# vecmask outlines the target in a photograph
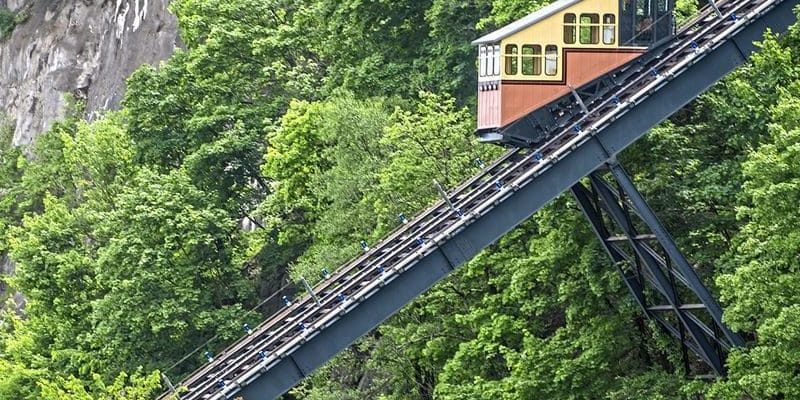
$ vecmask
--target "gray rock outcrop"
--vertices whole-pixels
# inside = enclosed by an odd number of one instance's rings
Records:
[[[26,144],[65,114],[65,94],[71,94],[86,101],[87,118],[91,119],[104,110],[116,108],[123,97],[125,80],[136,68],[145,63],[154,64],[169,57],[178,45],[177,23],[174,16],[167,11],[168,0],[0,0],[0,5],[25,15],[24,22],[17,26],[10,36],[0,43],[0,107],[15,125],[14,144]]]
[[[14,126],[14,145],[26,145],[66,114],[68,94],[86,101],[86,119],[92,119],[104,111],[117,108],[124,95],[126,78],[142,64],[155,64],[168,58],[179,44],[176,18],[167,11],[168,0],[0,0],[0,6],[17,13],[19,22],[9,37],[0,40],[0,111]],[[14,266],[0,253],[0,275],[13,273]],[[24,301],[18,294],[13,297],[19,308]],[[0,281],[0,300],[7,289]]]

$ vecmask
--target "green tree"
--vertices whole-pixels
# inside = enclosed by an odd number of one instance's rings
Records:
[[[18,221],[18,204],[19,198],[17,192],[22,175],[22,169],[19,167],[23,157],[21,149],[12,144],[14,130],[13,126],[3,118],[0,118],[0,231],[6,231],[7,228]],[[4,253],[7,249],[5,242],[5,237],[0,236],[0,254]]]
[[[141,365],[151,369],[165,365],[168,360],[177,360],[188,349],[219,331],[238,332],[237,322],[243,302],[252,299],[252,287],[235,262],[238,228],[223,211],[208,204],[205,194],[192,185],[187,176],[179,170],[165,175],[142,169],[115,199],[116,207],[98,215],[99,220],[94,233],[106,244],[98,249],[95,266],[97,284],[104,292],[90,304],[92,308],[88,316],[92,325],[90,341],[100,360],[113,360],[110,371],[129,370]],[[100,362],[97,371],[105,371],[104,362]]]
[[[480,21],[478,25],[481,28],[491,28],[500,27],[519,19],[532,12],[552,2],[551,0],[527,0],[523,1],[503,0],[491,0],[491,6],[492,10],[490,14]]]
[[[10,10],[4,6],[0,6],[0,41],[6,38],[14,29],[17,23],[15,13]]]
[[[392,149],[388,161],[380,174],[379,197],[375,201],[377,210],[382,214],[395,215],[401,212],[409,213],[420,210],[438,196],[432,180],[436,180],[445,188],[451,189],[464,179],[478,171],[476,162],[479,158],[485,162],[493,159],[500,154],[499,148],[487,146],[478,146],[472,135],[474,128],[474,121],[468,110],[464,108],[459,109],[451,97],[426,93],[420,93],[420,100],[413,111],[397,109],[392,117],[392,124],[387,127],[383,143]]]
[[[386,150],[379,141],[388,122],[390,110],[383,99],[360,101],[345,92],[326,101],[314,103],[295,102],[281,121],[280,126],[268,135],[270,145],[265,158],[263,173],[271,180],[272,191],[261,211],[273,227],[281,227],[280,241],[285,244],[294,243],[301,247],[310,246],[295,268],[301,275],[316,276],[321,268],[335,266],[357,252],[358,242],[373,231],[378,220],[367,195],[377,184],[377,173],[386,157]]]
[[[46,376],[48,372],[40,357],[34,354],[35,338],[28,332],[24,331],[20,332],[24,323],[21,317],[15,313],[11,307],[0,309],[0,367],[4,373],[0,375],[0,397],[10,399],[32,399],[38,397],[37,382]]]
[[[126,373],[121,373],[108,384],[102,381],[99,375],[95,375],[91,384],[87,387],[85,382],[72,376],[65,378],[60,377],[52,380],[38,382],[41,389],[41,399],[56,400],[148,400],[153,398],[160,388],[160,374],[156,372],[146,375],[138,369],[131,377]]]
[[[60,130],[43,138],[47,157],[31,160],[19,185],[45,189],[41,210],[25,216],[21,224],[10,229],[9,240],[12,258],[18,265],[17,274],[11,282],[28,297],[28,320],[8,338],[9,343],[29,337],[29,355],[20,360],[20,364],[90,380],[96,372],[109,381],[125,370],[132,371],[141,365],[151,369],[164,366],[182,356],[185,351],[217,333],[227,336],[238,333],[242,303],[251,301],[253,285],[242,266],[243,239],[235,220],[195,185],[183,169],[164,174],[134,166],[134,146],[117,119],[112,117],[89,124],[77,123],[72,135]],[[54,187],[53,178],[65,179]],[[66,189],[49,193],[53,187]]]
[[[747,222],[737,236],[731,254],[731,262],[736,268],[718,278],[724,300],[729,304],[724,315],[733,328],[758,334],[754,348],[734,353],[729,364],[731,381],[718,385],[716,393],[720,398],[736,399],[745,394],[753,398],[794,397],[800,396],[800,376],[796,367],[800,361],[800,278],[797,273],[800,250],[800,236],[797,229],[800,223],[800,214],[796,206],[800,200],[800,127],[796,121],[800,111],[800,81],[795,81],[787,88],[779,91],[781,99],[771,110],[770,141],[759,147],[744,164],[745,183],[742,194],[744,204],[738,210],[738,217]]]

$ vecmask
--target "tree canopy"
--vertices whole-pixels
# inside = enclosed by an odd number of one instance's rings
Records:
[[[275,308],[252,308],[289,282],[315,279],[358,253],[360,240],[373,243],[398,225],[398,214],[413,215],[438,199],[433,180],[451,189],[502,152],[473,140],[476,73],[471,39],[545,5],[550,1],[456,0],[176,0],[169,5],[178,18],[185,47],[159,67],[144,66],[130,77],[122,109],[90,123],[79,120],[81,104],[27,148],[13,147],[10,125],[0,119],[0,253],[16,263],[16,274],[2,280],[27,298],[25,309],[3,308],[0,319],[0,399],[146,399],[161,391],[161,372],[174,382],[204,362],[203,352],[216,352]],[[640,313],[571,197],[563,195],[291,391],[287,400],[376,399],[388,400],[539,399],[788,399],[800,397],[800,209],[800,45],[800,30],[794,26],[785,36],[767,35],[753,59],[620,155],[637,184],[724,307],[724,320],[750,340],[728,360],[729,377],[713,381],[694,380],[681,367],[678,345],[658,331]],[[681,0],[678,5],[683,19],[697,9],[697,1]]]

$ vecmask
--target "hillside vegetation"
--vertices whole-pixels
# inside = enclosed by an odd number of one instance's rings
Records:
[[[450,188],[478,171],[474,159],[490,160],[502,150],[473,141],[476,71],[470,40],[547,3],[542,0],[174,0],[185,48],[158,68],[143,67],[130,78],[123,108],[91,123],[79,121],[81,105],[28,148],[12,148],[10,128],[0,128],[0,248],[17,264],[17,274],[4,279],[29,300],[21,315],[5,310],[0,321],[0,399],[148,399],[160,391],[160,370],[175,379],[203,363],[202,353],[239,337],[244,321],[254,327],[263,316],[247,311],[290,279],[315,277],[359,252],[360,239],[373,243],[396,226],[399,212],[410,216],[436,199],[433,178]],[[293,390],[286,398],[308,400],[621,399],[800,399],[800,64],[800,30],[794,28],[784,37],[767,36],[754,59],[622,154],[623,161],[654,208],[725,307],[725,321],[750,338],[749,346],[729,358],[730,377],[717,381],[688,380],[681,364],[679,346],[644,319],[570,196],[562,196]],[[202,350],[171,370],[172,365],[200,345]],[[688,0],[680,3],[687,14],[696,7]],[[243,231],[242,221],[257,228]]]

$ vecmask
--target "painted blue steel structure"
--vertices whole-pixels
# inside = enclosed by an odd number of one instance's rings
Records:
[[[255,339],[238,344],[238,358],[221,353],[213,365],[200,371],[186,382],[190,390],[181,399],[219,399],[239,397],[247,400],[276,398],[357,339],[371,330],[462,264],[528,218],[558,195],[572,188],[575,194],[583,178],[615,164],[615,156],[646,133],[652,127],[682,107],[736,67],[743,63],[755,49],[754,43],[768,28],[780,33],[796,20],[792,11],[800,0],[718,1],[725,20],[718,29],[673,46],[674,57],[641,72],[648,77],[640,82],[622,86],[619,92],[590,107],[590,113],[539,149],[507,169],[516,171],[501,187],[464,210],[463,218],[442,212],[441,218],[447,221],[446,227],[432,235],[424,238],[424,245],[396,265],[382,265],[380,272],[339,306],[329,306],[335,293],[321,293],[321,306],[313,323],[307,323],[308,329],[300,329],[278,347],[270,348],[270,358],[259,361],[251,356],[266,351]],[[722,334],[730,345],[741,345],[741,339],[727,330]],[[724,373],[721,361],[711,356],[707,361],[718,374]],[[273,336],[270,326],[261,326],[255,335],[265,339]],[[713,299],[700,299],[707,308],[718,307]],[[670,243],[661,243],[666,249]]]
[[[693,367],[689,357],[689,350],[695,355],[717,376],[725,375],[725,355],[734,347],[744,346],[744,340],[722,322],[722,310],[652,210],[635,187],[632,180],[618,162],[610,160],[607,164],[610,175],[616,183],[616,188],[598,171],[593,172],[589,177],[590,189],[580,182],[570,189],[601,243],[623,278],[627,287],[644,314],[665,332],[679,341],[683,346],[683,358],[685,371],[689,374]],[[615,228],[623,234],[617,236],[612,233]],[[652,233],[643,234],[642,228]]]

